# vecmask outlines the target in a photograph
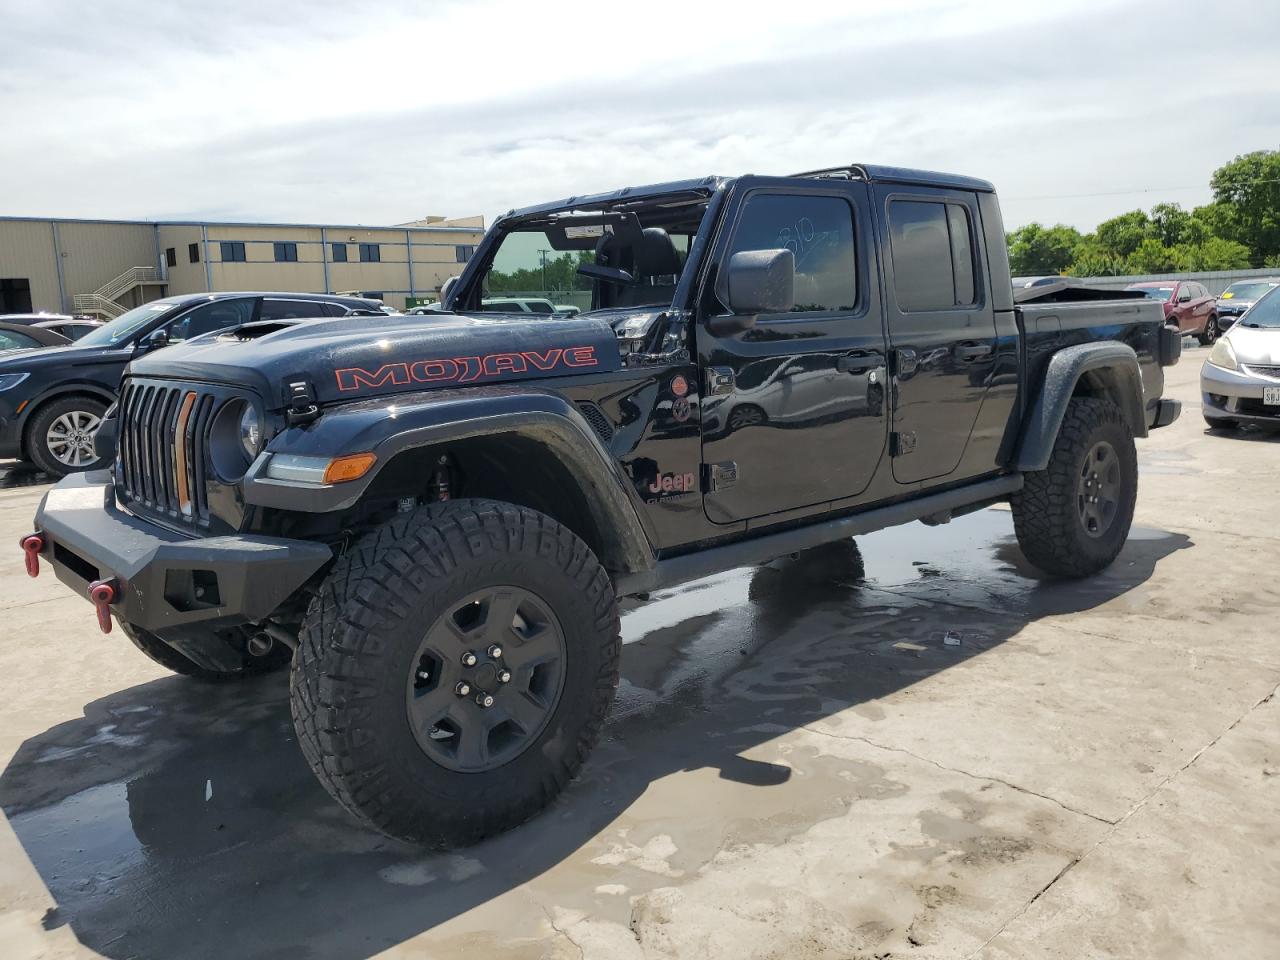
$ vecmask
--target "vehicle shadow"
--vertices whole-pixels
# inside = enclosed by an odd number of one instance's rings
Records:
[[[286,678],[277,675],[217,689],[170,677],[126,689],[86,705],[84,715],[26,740],[0,777],[0,807],[58,906],[45,916],[46,929],[69,924],[80,942],[107,957],[366,958],[519,887],[575,855],[629,808],[654,781],[680,771],[710,769],[725,779],[767,790],[789,780],[791,769],[745,756],[778,735],[902,689],[1002,644],[1039,616],[1093,609],[1148,581],[1163,557],[1192,544],[1184,535],[1137,529],[1114,568],[1086,582],[1044,581],[1019,558],[1006,511],[985,511],[938,531],[903,528],[811,550],[797,557],[691,584],[632,608],[624,617],[623,678],[605,737],[580,777],[550,809],[520,828],[464,851],[429,853],[357,828],[320,788],[299,754],[289,718]]]
[[[57,478],[43,472],[32,464],[22,461],[0,461],[0,489],[6,489],[56,483]]]

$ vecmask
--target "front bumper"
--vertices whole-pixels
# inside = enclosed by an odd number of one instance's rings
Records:
[[[58,578],[88,600],[90,583],[115,579],[118,589],[111,610],[119,620],[153,632],[200,622],[220,626],[265,619],[332,557],[331,548],[321,543],[252,535],[190,538],[135,517],[117,506],[109,471],[69,475],[45,495],[36,514],[35,527],[45,541],[39,557],[51,563]]]
[[[1203,413],[1206,418],[1215,418],[1280,428],[1280,406],[1263,404],[1264,387],[1280,387],[1280,379],[1265,377],[1242,370],[1231,371],[1206,362],[1202,366],[1200,380]]]

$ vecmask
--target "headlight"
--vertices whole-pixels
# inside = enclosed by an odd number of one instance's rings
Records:
[[[1238,370],[1239,366],[1229,339],[1224,337],[1219,339],[1212,349],[1208,358],[1208,362],[1223,369],[1232,370]]]
[[[241,446],[251,461],[256,457],[261,448],[262,440],[261,421],[255,408],[250,404],[246,404],[239,422],[239,433]]]
[[[8,390],[16,386],[28,378],[29,374],[25,372],[13,373],[0,374],[0,391]]]

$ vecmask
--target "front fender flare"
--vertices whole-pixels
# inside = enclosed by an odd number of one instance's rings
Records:
[[[1032,398],[1022,432],[1015,467],[1024,473],[1047,468],[1066,410],[1082,377],[1101,382],[1106,396],[1118,405],[1135,437],[1145,437],[1147,433],[1142,380],[1137,355],[1128,344],[1108,341],[1080,344],[1061,349],[1050,359],[1040,391]]]
[[[406,450],[479,437],[515,434],[537,441],[566,466],[583,489],[593,521],[614,540],[614,565],[626,571],[644,570],[654,564],[654,549],[627,491],[630,485],[617,462],[602,445],[573,403],[553,391],[509,386],[494,386],[432,391],[354,403],[331,409],[311,425],[288,429],[275,437],[250,468],[244,479],[244,497],[247,504],[297,511],[319,513],[346,510],[358,502],[383,467]],[[331,458],[370,450],[378,456],[374,468],[361,479],[337,484],[305,484],[269,479],[265,472],[271,453]]]

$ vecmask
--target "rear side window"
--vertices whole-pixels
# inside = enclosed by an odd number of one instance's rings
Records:
[[[262,304],[259,313],[259,320],[273,320],[322,317],[327,315],[324,305],[311,301],[265,299]]]
[[[168,337],[171,342],[187,340],[200,335],[218,330],[241,325],[251,320],[255,303],[254,299],[236,299],[232,300],[219,300],[199,306],[175,321],[168,327]]]
[[[0,331],[0,349],[12,349],[37,347],[41,345],[35,338],[26,335],[15,331]]]
[[[924,311],[976,304],[976,262],[972,240],[972,226],[967,208],[960,204],[943,202],[895,200],[889,203],[890,238],[896,300],[903,312]]]
[[[855,309],[857,301],[856,265],[852,206],[840,197],[769,194],[754,194],[747,199],[727,255],[748,251],[786,248],[792,250],[796,265],[794,310],[798,312],[849,311]]]

